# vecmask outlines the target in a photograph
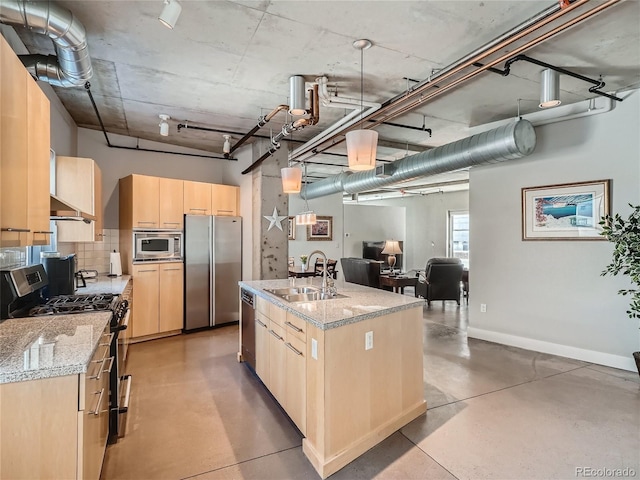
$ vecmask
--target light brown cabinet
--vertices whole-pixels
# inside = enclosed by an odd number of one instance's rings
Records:
[[[239,187],[219,184],[211,184],[211,214],[218,216],[237,216],[239,212]]]
[[[184,198],[183,213],[190,215],[211,215],[211,204],[212,198],[211,194],[212,190],[212,184],[192,181],[184,181]]]
[[[137,338],[177,331],[183,329],[183,263],[150,263],[133,265],[132,269],[135,298],[132,313],[132,337]]]
[[[128,230],[134,228],[159,229],[183,229],[183,181],[181,180],[134,174],[119,180],[120,208],[120,228]]]
[[[145,228],[154,229],[159,228],[159,214],[160,210],[159,205],[159,178],[140,175],[132,175],[128,178],[131,183],[132,194],[131,197],[131,204],[132,218],[130,227],[135,228]]]
[[[57,221],[58,234],[58,241],[65,242],[90,242],[102,240],[103,235],[102,210],[102,176],[101,171],[96,162],[90,158],[56,156],[56,195],[82,211],[95,216],[95,220],[87,224],[81,221]]]
[[[22,246],[49,243],[49,124],[49,101],[29,74],[4,38],[0,37],[0,122],[0,247]]]
[[[0,385],[2,429],[0,429],[0,478],[54,478],[99,480],[108,436],[109,388],[109,336],[108,325],[88,365],[86,373],[4,384]]]
[[[183,196],[184,188],[184,183],[182,180],[167,178],[159,178],[159,222],[160,228],[179,229],[183,229],[183,206],[184,200]]]

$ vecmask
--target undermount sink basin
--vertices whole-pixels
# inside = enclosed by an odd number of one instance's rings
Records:
[[[333,296],[325,295],[323,296],[320,288],[313,286],[302,286],[298,287],[292,287],[272,289],[266,289],[264,290],[275,295],[289,302],[304,302],[333,299],[338,298],[345,298],[345,296],[337,294]]]

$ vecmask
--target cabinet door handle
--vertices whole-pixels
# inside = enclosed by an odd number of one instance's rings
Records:
[[[88,414],[99,415],[100,411],[100,405],[102,404],[102,400],[104,393],[105,388],[102,388],[100,392],[95,392],[97,394],[99,393],[99,397],[96,404],[95,408],[93,410],[88,412]]]
[[[294,325],[290,322],[289,321],[285,321],[285,325],[289,326],[291,328],[300,333],[303,333],[304,331],[298,327]]]
[[[177,271],[181,269],[179,268],[167,268],[163,269],[163,271]]]
[[[275,337],[279,340],[283,340],[283,337],[282,337],[277,334],[272,330],[269,330],[269,333]]]
[[[157,270],[155,269],[151,269],[149,270],[139,270],[138,273],[149,272],[157,272]]]
[[[168,225],[179,225],[179,222],[163,222],[163,224]]]
[[[35,231],[32,233],[37,234],[52,234],[55,232],[51,231]]]
[[[24,233],[28,233],[32,231],[29,229],[23,229],[8,227],[6,228],[2,228],[1,231],[11,232]]]
[[[286,342],[285,345],[288,348],[298,355],[301,356],[303,355],[303,353],[299,351],[288,342]]]
[[[138,221],[138,224],[151,224],[155,225],[157,223],[153,221]]]
[[[219,209],[215,211],[218,212],[222,212],[231,213],[234,211],[232,210],[225,210]]]
[[[255,319],[255,322],[259,324],[261,326],[266,328],[266,324],[265,324],[258,319]]]
[[[199,211],[206,212],[207,209],[205,208],[190,208],[190,211]]]

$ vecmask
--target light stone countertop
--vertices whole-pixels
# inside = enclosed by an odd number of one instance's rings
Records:
[[[263,290],[268,289],[296,286],[302,286],[312,284],[319,287],[321,283],[321,277],[310,277],[294,280],[290,279],[270,280],[244,281],[239,282],[240,286],[248,290],[291,313],[301,318],[322,330],[326,330],[396,312],[418,307],[423,305],[424,300],[387,291],[339,281],[335,282],[337,293],[346,297],[307,302],[289,302]]]
[[[117,277],[109,277],[103,273],[94,278],[85,279],[87,286],[85,287],[79,287],[75,290],[77,295],[94,294],[108,293],[117,294],[122,294],[131,276],[129,275],[124,275]]]
[[[84,373],[104,331],[112,316],[111,312],[87,313],[7,319],[0,323],[0,384]]]

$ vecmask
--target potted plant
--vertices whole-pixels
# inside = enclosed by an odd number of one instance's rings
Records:
[[[301,269],[304,271],[306,271],[307,267],[307,262],[308,256],[306,255],[300,255],[301,265]]]
[[[634,288],[619,290],[619,294],[631,297],[629,308],[627,312],[630,319],[640,318],[640,206],[629,205],[633,210],[627,219],[623,219],[619,214],[604,216],[599,224],[604,228],[601,234],[614,244],[613,258],[611,262],[602,273],[602,275],[616,275],[620,273],[628,275]],[[640,375],[640,351],[633,353],[637,368]]]

